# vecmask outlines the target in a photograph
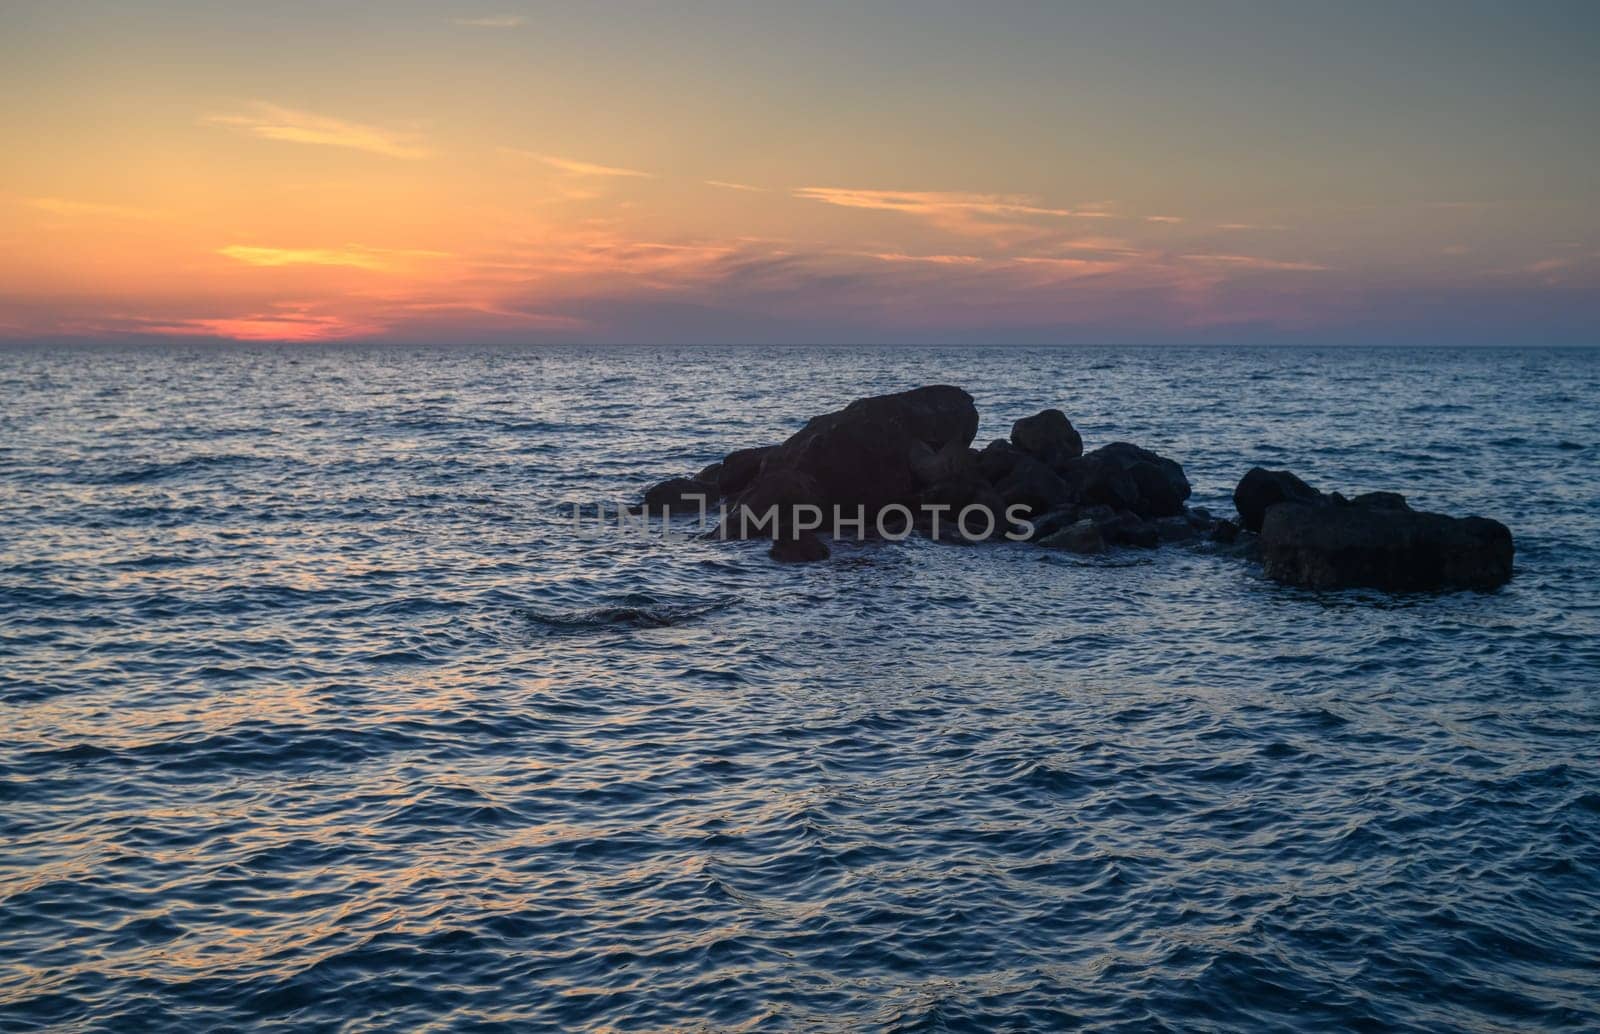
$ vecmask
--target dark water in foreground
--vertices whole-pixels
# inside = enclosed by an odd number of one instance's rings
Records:
[[[0,1026],[122,1030],[276,1025],[288,1029],[1038,1029],[1596,1029],[1600,1013],[1600,352],[1529,351],[479,349],[177,349],[0,353]],[[845,546],[826,565],[779,569],[756,546],[577,540],[554,512],[560,500],[611,498],[740,446],[773,440],[851,397],[942,380],[977,396],[986,440],[1045,404],[1065,407],[1092,446],[1125,437],[1182,460],[1203,504],[1220,511],[1248,465],[1289,466],[1326,488],[1404,490],[1417,506],[1500,517],[1517,534],[1518,575],[1503,592],[1422,598],[1288,591],[1203,546],[1084,559],[1015,546]]]

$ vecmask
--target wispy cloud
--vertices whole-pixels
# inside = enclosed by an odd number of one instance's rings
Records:
[[[1172,224],[1182,223],[1186,220],[1182,217],[1166,215],[1148,215],[1143,217],[1145,222]]]
[[[502,29],[515,28],[525,25],[528,19],[524,16],[518,15],[494,15],[478,17],[453,19],[454,23],[463,27]]]
[[[449,257],[447,252],[395,249],[380,249],[354,245],[339,249],[297,249],[239,245],[231,245],[218,250],[219,254],[249,265],[268,267],[304,265],[347,267],[378,271],[392,270],[409,258],[438,258]]]
[[[1573,259],[1561,257],[1539,260],[1529,264],[1524,268],[1527,272],[1536,274],[1553,272],[1567,268],[1573,265]]]
[[[386,129],[288,108],[264,102],[254,102],[246,113],[207,116],[203,121],[210,124],[226,126],[262,139],[345,148],[401,159],[421,159],[430,154],[418,141],[415,134]]]
[[[735,182],[718,180],[705,180],[704,183],[711,186],[731,190],[747,192],[766,192],[767,188]]]
[[[952,254],[913,255],[895,252],[885,252],[883,253],[861,253],[866,257],[885,262],[898,263],[924,263],[936,265],[981,265],[985,260],[979,256]]]
[[[145,221],[163,218],[165,213],[153,210],[134,207],[73,200],[54,197],[27,198],[27,204],[31,207],[57,215],[98,217],[140,221]]]
[[[511,147],[503,147],[499,149],[504,153],[535,160],[573,176],[620,178],[654,178],[652,173],[627,168],[610,166],[578,160]]]
[[[1091,236],[1063,239],[1053,246],[1059,250],[1082,252],[1096,252],[1117,255],[1137,255],[1142,251],[1126,240],[1119,238]]]
[[[1181,255],[1182,259],[1192,262],[1243,269],[1270,271],[1326,271],[1329,267],[1315,263],[1277,260],[1254,256],[1234,254],[1195,253]]]
[[[1084,214],[1073,210],[1040,206],[1032,199],[1025,196],[948,192],[912,191],[817,187],[801,187],[794,191],[795,196],[842,207],[901,212],[909,214],[934,216],[959,212],[992,215],[1026,215],[1063,217]]]
[[[848,209],[897,213],[927,222],[948,233],[984,239],[996,247],[1011,249],[1042,240],[1055,231],[1045,229],[1044,224],[1066,219],[1112,219],[1111,204],[1102,202],[1068,208],[1046,205],[1027,195],[934,191],[910,191],[824,187],[803,187],[793,190],[793,197]]]
[[[1129,264],[1122,260],[1114,260],[1058,257],[1025,257],[1013,260],[1021,267],[1033,269],[1054,278],[1076,278],[1090,276],[1102,276],[1123,271],[1129,268]]]

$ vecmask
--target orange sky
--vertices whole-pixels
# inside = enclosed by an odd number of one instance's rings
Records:
[[[1488,33],[1437,36],[1412,65],[1386,60],[1356,21],[1343,66],[1313,27],[1278,26],[1283,56],[1260,69],[1205,50],[1182,18],[1038,16],[1039,24],[997,26],[963,13],[896,21],[893,8],[691,8],[665,22],[652,8],[486,10],[433,4],[229,6],[18,3],[0,12],[0,84],[14,100],[0,117],[0,337],[453,341],[824,340],[1450,340],[1454,337],[1593,340],[1600,255],[1592,132],[1580,124],[1593,71],[1568,69],[1557,31],[1496,45]],[[1504,46],[1546,78],[1533,84],[1466,62],[1476,48]]]

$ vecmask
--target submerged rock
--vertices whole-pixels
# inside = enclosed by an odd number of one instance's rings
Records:
[[[804,531],[795,536],[782,536],[775,538],[767,554],[773,559],[785,563],[803,563],[816,562],[828,559],[831,555],[831,551],[825,542],[812,531]]]
[[[1082,554],[1095,554],[1107,552],[1108,544],[1099,526],[1094,520],[1082,519],[1037,539],[1037,544],[1045,548],[1062,550]]]
[[[1192,540],[1199,537],[1204,527],[1196,524],[1187,513],[1175,516],[1162,518],[1152,521],[1161,542],[1176,542]]]
[[[1032,518],[1033,530],[1031,541],[1039,542],[1051,535],[1078,522],[1082,517],[1078,508],[1070,505]]]
[[[1155,523],[1144,520],[1132,511],[1121,510],[1108,519],[1097,522],[1101,533],[1110,544],[1139,548],[1153,548],[1160,543],[1160,533]]]
[[[1479,517],[1458,518],[1396,507],[1386,498],[1375,504],[1322,505],[1293,502],[1278,503],[1267,510],[1261,530],[1260,549],[1265,574],[1278,582],[1321,589],[1367,587],[1396,591],[1413,591],[1461,588],[1490,589],[1505,584],[1512,574],[1514,548],[1511,533],[1502,523]]]

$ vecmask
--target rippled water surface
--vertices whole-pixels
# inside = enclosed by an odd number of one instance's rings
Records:
[[[0,1026],[119,1030],[277,1025],[289,1029],[1117,1029],[1595,1029],[1600,1021],[1600,359],[1594,351],[179,348],[0,352]],[[1121,438],[1149,445],[1185,464],[1200,504],[1231,513],[1230,488],[1249,465],[1289,466],[1323,488],[1403,490],[1418,507],[1499,517],[1517,535],[1517,575],[1502,592],[1421,597],[1312,593],[1265,584],[1250,563],[1199,545],[1081,559],[1024,546],[846,545],[820,566],[776,567],[757,545],[580,538],[558,513],[566,501],[612,499],[741,446],[772,441],[850,398],[931,382],[961,383],[978,398],[985,440],[1042,406],[1061,405],[1093,446]]]

